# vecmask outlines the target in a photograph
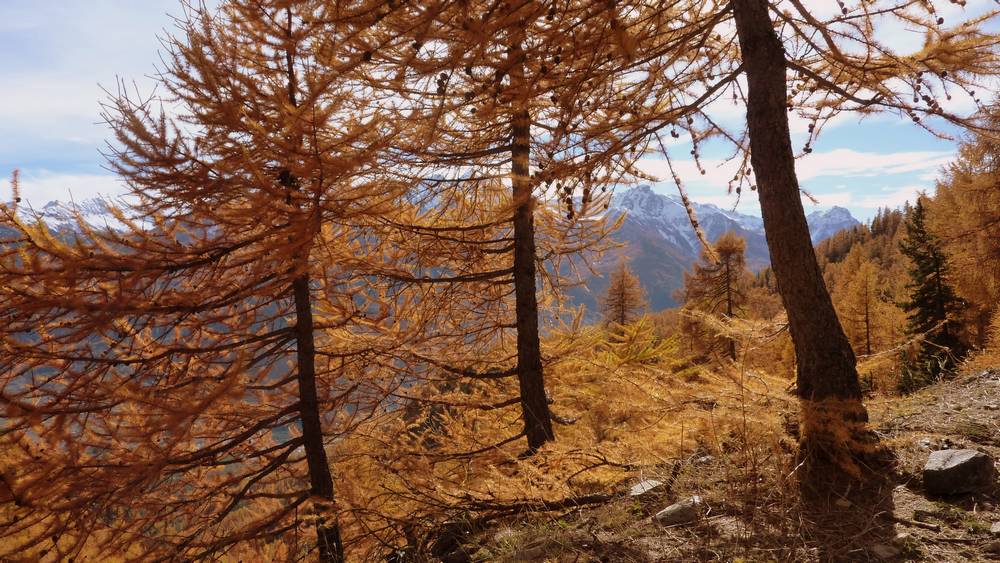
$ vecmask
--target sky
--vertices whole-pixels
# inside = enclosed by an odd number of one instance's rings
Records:
[[[155,73],[162,48],[160,38],[174,25],[169,14],[179,14],[179,0],[1,0],[0,5],[0,145],[0,178],[9,176],[15,168],[21,170],[21,195],[36,207],[53,200],[80,201],[99,195],[119,195],[124,188],[105,168],[101,151],[111,134],[100,118],[100,104],[120,81],[145,94],[153,93]],[[875,115],[862,120],[847,114],[828,125],[811,153],[798,161],[797,168],[801,184],[819,203],[806,202],[806,212],[837,206],[847,207],[858,219],[869,219],[879,207],[898,207],[921,190],[933,191],[935,178],[955,154],[956,142],[938,139],[913,125],[908,119],[894,115]],[[692,199],[730,208],[737,206],[736,197],[726,194],[726,182],[734,173],[724,164],[725,148],[709,146],[702,151],[706,174],[701,176],[682,145],[670,149]],[[663,161],[652,156],[642,163],[643,170],[667,181],[654,183],[654,190],[667,194],[677,193]],[[902,48],[918,47],[922,37],[901,27],[887,30],[887,41]],[[760,214],[752,192],[741,199],[736,209],[745,213]],[[993,5],[993,0],[968,0],[966,11],[977,14]],[[958,18],[959,6],[941,0],[939,10],[947,19]],[[800,124],[793,124],[795,147],[803,146],[804,132]],[[833,0],[809,0],[807,4],[837,8]],[[0,185],[0,199],[10,197],[6,182]],[[742,108],[730,108],[738,118]]]

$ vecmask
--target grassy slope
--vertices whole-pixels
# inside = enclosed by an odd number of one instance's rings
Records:
[[[967,447],[985,451],[1000,460],[1000,372],[977,368],[954,380],[937,384],[911,396],[870,401],[873,425],[897,456],[896,473],[885,480],[870,479],[866,485],[846,490],[842,497],[803,500],[794,484],[791,451],[769,433],[736,438],[709,458],[687,457],[673,480],[672,463],[641,474],[671,483],[670,489],[642,499],[621,498],[600,506],[511,520],[480,535],[469,547],[475,561],[878,561],[876,545],[893,545],[898,551],[898,561],[987,561],[1000,556],[991,552],[997,539],[989,534],[990,523],[1000,520],[1000,493],[929,499],[923,496],[920,473],[930,451],[943,447]],[[647,517],[668,504],[695,494],[703,496],[709,509],[706,518],[693,525],[663,529]]]

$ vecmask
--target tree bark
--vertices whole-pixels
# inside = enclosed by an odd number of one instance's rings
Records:
[[[871,345],[871,333],[870,310],[870,302],[869,287],[870,279],[866,275],[865,284],[865,323],[866,345],[866,355],[870,356],[872,352]]]
[[[867,412],[864,407],[852,348],[841,326],[823,280],[811,241],[796,176],[787,115],[786,59],[782,44],[773,27],[767,0],[733,0],[734,15],[748,87],[747,117],[752,165],[754,170],[771,262],[786,312],[797,358],[797,393],[802,403],[803,449],[827,453],[852,473],[858,471],[852,456],[863,440],[854,440],[866,433]],[[843,439],[846,424],[848,440]]]
[[[530,144],[530,119],[526,100],[523,60],[524,54],[519,42],[515,42],[511,51],[511,74],[512,86],[520,95],[520,106],[515,108],[512,126],[512,182],[514,213],[513,222],[514,249],[513,270],[517,339],[517,368],[525,433],[528,443],[529,452],[534,452],[546,442],[555,440],[545,390],[540,348],[536,288],[536,251],[533,220],[534,200],[529,172]]]
[[[297,362],[297,377],[302,435],[310,482],[310,494],[315,499],[314,506],[319,513],[316,527],[320,563],[339,563],[344,561],[344,552],[339,526],[334,510],[335,499],[332,475],[323,441],[323,435],[316,384],[314,327],[311,305],[310,281],[307,268],[301,275],[293,280],[292,287],[296,318],[295,331]],[[287,80],[287,95],[290,105],[297,107],[298,80],[295,71],[295,56],[292,45],[293,15],[290,6],[285,8],[286,24],[286,36],[289,44],[285,46],[285,57]],[[291,192],[296,189],[297,180],[289,170],[284,169],[279,180],[288,191],[291,202]],[[319,228],[307,230],[311,237]],[[308,263],[308,251],[305,258],[297,257]]]
[[[314,331],[308,275],[304,274],[294,280],[292,285],[296,315],[295,335],[297,347],[297,377],[303,442],[309,474],[311,495],[320,501],[320,518],[317,523],[317,539],[319,550],[319,560],[323,563],[338,563],[344,561],[343,547],[337,520],[327,521],[334,508],[334,490],[331,472],[324,446],[316,385]]]
[[[733,299],[733,284],[730,260],[727,258],[725,265],[725,280],[726,284],[727,314],[728,320],[732,321],[734,312]],[[736,347],[736,340],[730,336],[728,339],[728,352],[731,360],[735,362],[737,358]]]

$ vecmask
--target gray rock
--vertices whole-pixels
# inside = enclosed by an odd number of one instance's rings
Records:
[[[990,531],[992,535],[996,536],[1000,536],[1000,521],[999,521],[992,523],[991,529]]]
[[[628,494],[631,497],[640,497],[664,487],[662,482],[652,479],[643,479],[630,488]]]
[[[939,450],[931,453],[923,471],[924,490],[929,494],[948,495],[986,491],[993,487],[996,477],[996,470],[992,459],[984,453],[969,449],[959,450]]]
[[[885,560],[892,559],[898,556],[902,553],[900,549],[894,546],[886,544],[875,544],[869,549],[877,558]]]
[[[701,517],[703,508],[703,503],[701,497],[697,496],[692,497],[669,506],[657,513],[653,518],[657,523],[666,526],[678,525],[693,522]]]
[[[988,553],[995,554],[1000,554],[1000,540],[995,540],[984,546],[983,550]]]

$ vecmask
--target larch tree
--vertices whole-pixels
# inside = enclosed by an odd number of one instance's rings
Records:
[[[373,79],[388,85],[387,102],[424,133],[400,151],[406,169],[414,170],[429,193],[424,199],[428,208],[451,209],[449,220],[429,210],[436,223],[408,227],[421,240],[448,240],[461,250],[486,257],[477,262],[460,259],[464,272],[425,261],[425,271],[451,271],[442,281],[470,282],[493,288],[479,293],[513,301],[500,307],[507,314],[494,317],[496,326],[514,329],[514,359],[493,369],[517,375],[527,448],[532,452],[554,438],[545,387],[541,346],[539,288],[558,289],[571,256],[602,241],[608,230],[597,218],[607,203],[609,186],[638,177],[633,165],[649,140],[639,132],[646,126],[637,117],[652,95],[650,83],[625,79],[639,64],[643,38],[654,38],[672,8],[662,8],[657,18],[640,19],[625,7],[580,3],[555,4],[529,0],[501,3],[486,1],[461,2],[443,1],[413,5],[389,19],[401,38],[392,49],[373,54]],[[455,213],[457,202],[478,202],[478,213]],[[495,343],[507,340],[502,332],[491,331]],[[460,361],[451,366],[458,375],[466,371]]]
[[[683,289],[679,293],[682,298],[684,308],[728,320],[739,317],[746,301],[747,291],[750,284],[750,274],[746,267],[745,256],[746,241],[731,231],[727,231],[713,244],[713,253],[703,252],[700,262],[694,264],[692,273],[685,272]],[[737,358],[737,343],[732,337],[722,337],[721,341],[728,357],[734,362]],[[698,332],[705,330],[696,319],[689,327]]]
[[[1000,202],[1000,142],[989,135],[971,135],[960,147],[957,160],[948,166],[943,177],[937,184],[934,197],[927,201],[927,223],[932,232],[937,233],[952,269],[952,278],[957,293],[964,299],[975,330],[975,345],[982,348],[989,337],[990,320],[997,317],[997,304],[1000,299]],[[994,103],[984,117],[987,123],[1000,124],[1000,111]]]
[[[882,301],[879,297],[879,279],[877,267],[870,260],[861,260],[844,290],[843,316],[847,322],[845,328],[852,343],[862,354],[869,356],[880,347],[881,335],[879,329],[883,312]]]
[[[635,321],[643,312],[647,306],[645,294],[640,281],[631,270],[626,262],[622,261],[610,275],[610,283],[602,302],[602,306],[605,323],[609,325],[616,324],[620,326],[625,326]]]
[[[402,316],[417,327],[422,317],[370,278],[342,267],[363,257],[378,260],[364,249],[376,217],[392,205],[406,187],[377,174],[379,156],[395,133],[394,125],[366,104],[364,84],[350,77],[365,55],[353,43],[370,32],[370,5],[343,6],[321,1],[226,0],[216,12],[188,6],[177,37],[166,40],[166,67],[158,77],[172,112],[121,93],[106,106],[106,117],[116,136],[108,161],[131,190],[130,203],[116,211],[117,229],[94,229],[81,221],[75,236],[56,235],[14,205],[2,207],[4,240],[0,244],[0,309],[3,313],[0,397],[6,411],[3,442],[17,463],[5,469],[5,482],[16,505],[15,520],[1,525],[0,557],[50,552],[61,559],[77,557],[83,549],[147,560],[214,558],[248,543],[282,541],[284,558],[297,559],[313,550],[324,563],[345,559],[328,446],[371,413],[395,377],[375,359],[400,332],[391,319]],[[290,542],[301,527],[316,530],[311,550]]]
[[[685,2],[677,6],[680,16],[664,27],[657,47],[646,47],[662,54],[660,59],[650,59],[650,77],[673,95],[658,106],[644,133],[657,135],[668,130],[687,133],[695,162],[700,168],[700,142],[713,137],[730,141],[737,149],[730,189],[740,195],[748,188],[758,194],[771,261],[797,355],[797,392],[801,400],[803,452],[833,459],[849,474],[860,474],[853,454],[864,455],[874,450],[851,346],[837,317],[812,247],[794,160],[811,152],[824,125],[834,116],[846,112],[895,112],[930,130],[945,122],[963,127],[978,127],[952,100],[955,94],[978,104],[979,79],[997,74],[997,36],[983,29],[995,11],[963,18],[957,6],[957,16],[946,21],[933,2],[871,1],[816,4],[792,0],[722,0],[709,2]],[[897,22],[924,32],[925,44],[907,53],[881,38]],[[726,96],[746,103],[746,119],[734,128],[717,113]],[[792,146],[790,114],[805,122],[807,139],[799,154]],[[661,147],[676,183],[682,184],[667,141]],[[677,51],[685,53],[684,63],[665,67],[659,63]]]

